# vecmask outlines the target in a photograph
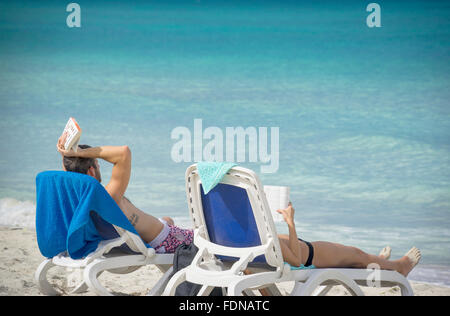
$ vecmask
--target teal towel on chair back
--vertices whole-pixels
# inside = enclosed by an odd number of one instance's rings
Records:
[[[197,167],[202,184],[203,189],[205,195],[211,190],[221,181],[223,177],[232,167],[237,165],[235,163],[225,162],[197,162]]]

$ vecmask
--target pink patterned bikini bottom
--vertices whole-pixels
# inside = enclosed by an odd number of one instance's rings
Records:
[[[194,234],[193,235],[193,230],[189,229],[184,229],[179,227],[166,224],[163,232],[166,230],[167,237],[165,237],[163,241],[155,246],[151,245],[155,250],[156,253],[174,253],[177,247],[183,243],[188,244],[192,243]]]

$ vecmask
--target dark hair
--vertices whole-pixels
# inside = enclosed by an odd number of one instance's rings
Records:
[[[91,158],[69,157],[65,157],[64,156],[63,161],[64,166],[67,171],[78,172],[78,173],[87,174],[88,171],[91,166],[95,168],[96,169],[95,159]],[[83,149],[90,148],[92,147],[88,145],[79,145],[79,148]]]

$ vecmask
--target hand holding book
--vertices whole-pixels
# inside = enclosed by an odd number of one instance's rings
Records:
[[[288,207],[285,209],[280,209],[276,211],[281,214],[282,214],[284,221],[288,224],[294,224],[294,216],[295,210],[293,207],[291,202],[289,202]]]
[[[75,119],[69,117],[69,119],[62,134],[58,140],[57,145],[57,150],[64,156],[72,157],[77,156],[78,146],[81,135],[81,129]]]
[[[289,207],[289,187],[285,186],[264,186],[264,190],[270,210],[271,210],[272,216],[275,222],[283,222],[283,216],[277,210],[283,210]]]
[[[63,133],[58,140],[57,145],[57,150],[62,156],[71,157],[76,157],[78,152],[79,151],[75,152],[72,147],[68,150],[66,150],[64,145],[66,141],[67,137],[67,133],[65,132],[63,132]]]

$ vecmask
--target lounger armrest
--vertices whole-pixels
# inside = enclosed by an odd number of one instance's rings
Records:
[[[142,254],[148,258],[150,258],[154,256],[155,254],[155,250],[152,248],[147,248],[147,247],[139,236],[135,234],[128,231],[126,231],[125,234],[128,238],[136,247]]]
[[[199,248],[203,248],[207,249],[211,253],[217,255],[236,257],[242,258],[243,257],[247,257],[250,252],[254,257],[264,254],[272,242],[271,239],[265,244],[259,246],[238,248],[234,247],[229,247],[216,244],[209,241],[203,238],[200,234],[198,228],[194,232],[194,244]]]
[[[118,247],[125,243],[125,238],[123,237],[118,237],[118,238],[107,240],[102,240],[98,245],[96,250],[88,255],[88,256],[85,258],[89,260],[89,262],[95,259],[100,257],[105,254],[106,254],[114,248]]]
[[[68,252],[63,252],[52,258],[53,263],[57,265],[72,268],[80,268],[86,266],[94,260],[101,257],[102,255],[107,254],[110,250],[123,244],[125,241],[123,237],[119,237],[114,239],[106,240],[101,241],[97,246],[96,250],[92,252],[87,256],[81,259],[73,259],[66,253]]]
[[[128,231],[114,225],[114,226],[116,230],[123,239],[124,237],[124,241],[128,246],[128,247],[134,251],[139,252],[146,257],[149,258],[153,257],[155,254],[155,252],[153,248],[147,248],[140,236]]]

